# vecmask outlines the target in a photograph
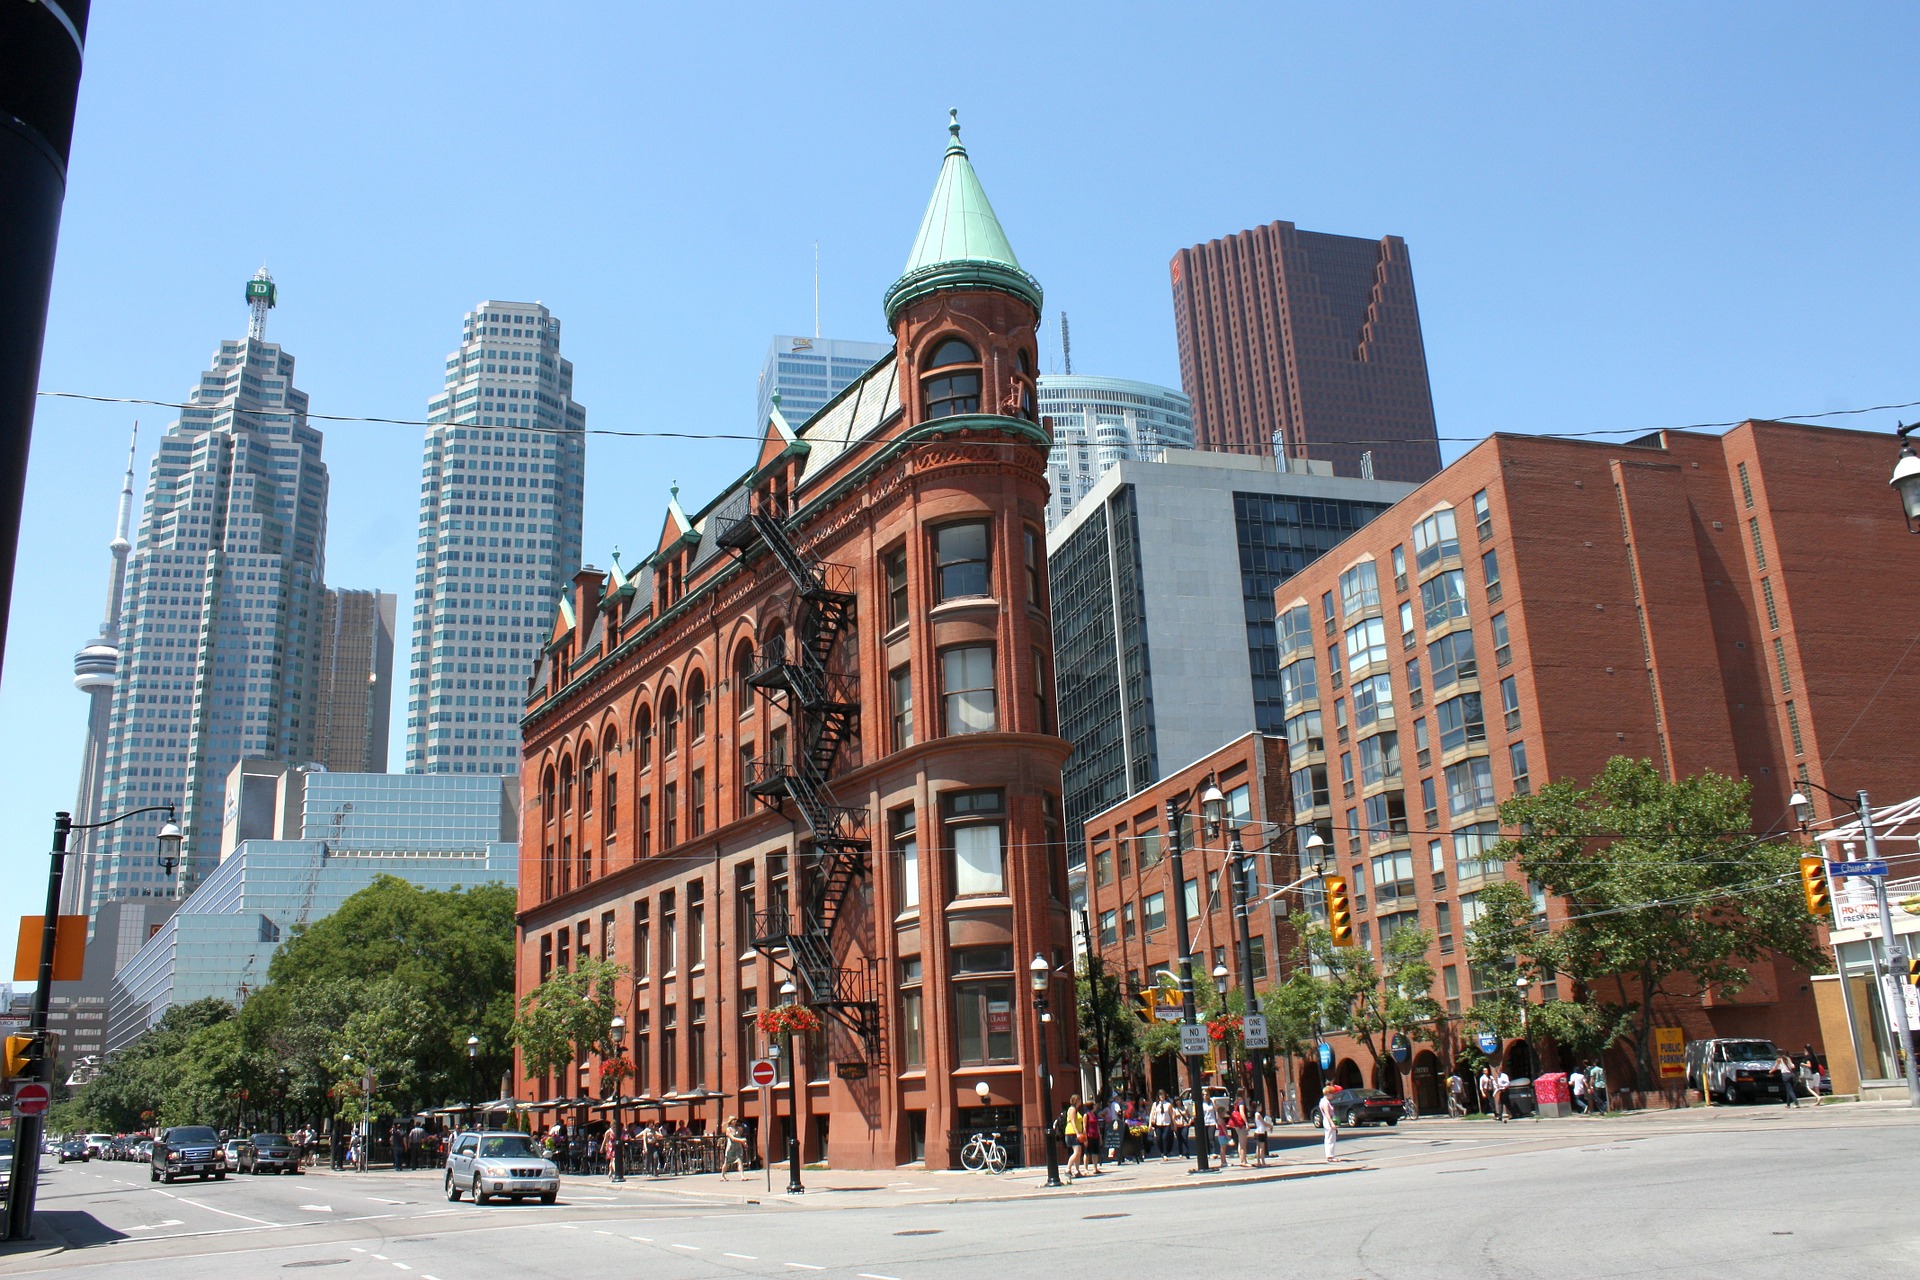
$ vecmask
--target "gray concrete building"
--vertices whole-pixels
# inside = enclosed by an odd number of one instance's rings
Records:
[[[375,590],[328,589],[325,594],[318,644],[316,734],[313,760],[331,771],[383,773],[387,770],[397,596]]]
[[[1121,461],[1111,467],[1047,537],[1060,731],[1075,747],[1064,773],[1064,806],[1073,862],[1083,859],[1080,832],[1086,818],[1253,730],[1277,736],[1284,728],[1273,593],[1280,583],[1413,489],[1412,485],[1334,476],[1324,464],[1297,461],[1284,471],[1270,458],[1166,449],[1160,462]]]

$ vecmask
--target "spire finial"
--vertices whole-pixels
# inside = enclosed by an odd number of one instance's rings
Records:
[[[964,147],[960,138],[960,129],[957,108],[950,108],[949,132],[950,136],[949,150],[960,150],[964,155]]]
[[[679,492],[679,487],[676,479],[670,486],[670,491],[673,497],[677,500]]]

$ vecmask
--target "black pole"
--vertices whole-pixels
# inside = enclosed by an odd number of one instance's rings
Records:
[[[55,1059],[47,1035],[62,882],[69,834],[72,828],[71,815],[63,811],[55,814],[45,913],[43,923],[36,989],[33,996],[28,1033],[34,1044],[35,1057],[25,1077],[51,1085]],[[14,1241],[31,1239],[44,1121],[44,1115],[15,1115],[15,1151],[6,1204],[5,1240]]]
[[[1174,917],[1175,939],[1180,967],[1180,985],[1183,1002],[1183,1027],[1197,1025],[1197,1015],[1189,937],[1189,926],[1184,893],[1183,856],[1180,803],[1170,798],[1166,803]],[[1210,1166],[1208,1150],[1210,1139],[1204,1119],[1205,1103],[1202,1056],[1187,1054],[1186,1060],[1193,1101],[1192,1129],[1196,1156],[1196,1172],[1207,1172]]]
[[[1243,1015],[1259,1013],[1254,986],[1251,941],[1251,923],[1248,917],[1249,903],[1252,897],[1250,861],[1237,832],[1230,839],[1228,878],[1232,897],[1232,911],[1244,1006]],[[1254,1054],[1256,1091],[1260,1106],[1270,1114],[1267,1075],[1267,1050],[1261,1049]]]
[[[1083,943],[1086,948],[1092,1010],[1095,1021],[1095,1036],[1097,1071],[1095,1095],[1098,1102],[1103,1103],[1111,1091],[1110,1081],[1111,1067],[1109,1052],[1104,977],[1104,959],[1094,950],[1089,908],[1083,904],[1080,912]]]
[[[27,466],[51,282],[91,0],[41,0],[0,4],[0,193],[0,315],[6,318],[0,325],[0,658],[3,662]]]
[[[1045,1143],[1047,1177],[1045,1186],[1052,1188],[1063,1186],[1060,1176],[1055,1133],[1051,1118],[1054,1091],[1050,1054],[1046,1039],[1047,999],[1044,991],[1036,990],[1034,994],[1034,1012],[1040,1092],[1040,1117]]]
[[[801,1160],[799,1140],[798,1073],[799,1066],[794,1047],[794,1033],[790,1028],[787,1033],[787,1045],[790,1103],[790,1119],[787,1136],[787,1152],[789,1168],[789,1182],[786,1194],[803,1194],[805,1190],[801,1179]]]

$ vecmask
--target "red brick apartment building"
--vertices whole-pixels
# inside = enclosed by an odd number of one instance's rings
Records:
[[[990,1128],[1032,1145],[1056,1100],[1041,1097],[1030,963],[1047,961],[1055,1077],[1069,1076],[1077,1056],[1060,791],[1067,744],[1056,736],[1044,527],[1048,436],[1032,411],[1040,288],[1017,263],[960,144],[957,125],[907,269],[885,297],[897,349],[795,430],[774,410],[749,473],[695,513],[670,500],[656,550],[632,570],[582,570],[554,631],[526,706],[518,993],[589,952],[622,964],[635,1114],[714,1128],[732,1112],[781,1144],[791,1118],[784,1083],[766,1115],[747,1068],[770,1050],[754,1015],[788,999],[813,1006],[826,1029],[803,1039],[799,1134],[805,1159],[876,1169],[920,1158],[944,1167],[968,1132]],[[523,1098],[603,1094],[596,1060],[549,1079],[522,1079]]]
[[[1614,754],[1651,759],[1671,777],[1708,769],[1750,779],[1756,830],[1788,829],[1787,799],[1800,772],[1843,794],[1865,787],[1890,800],[1920,791],[1909,720],[1920,699],[1920,664],[1909,659],[1920,624],[1920,541],[1910,537],[1886,479],[1896,451],[1888,435],[1755,421],[1718,436],[1666,431],[1620,445],[1501,435],[1488,439],[1282,586],[1276,595],[1295,813],[1331,840],[1354,895],[1358,941],[1376,949],[1389,931],[1415,922],[1436,934],[1437,997],[1452,1014],[1467,1011],[1475,997],[1463,952],[1479,888],[1512,870],[1491,860],[1499,800],[1549,780],[1590,780]],[[1822,1041],[1807,973],[1772,961],[1732,1000],[1714,992],[1675,1001],[1665,1016],[1695,1036],[1765,1034],[1786,1047]],[[1339,1043],[1341,1075],[1356,1084],[1364,1056]],[[1439,1103],[1414,1063],[1423,1107]],[[1429,1067],[1451,1061],[1450,1044]]]

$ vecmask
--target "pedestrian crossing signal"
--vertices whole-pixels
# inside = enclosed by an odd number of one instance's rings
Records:
[[[1817,919],[1831,919],[1833,914],[1830,893],[1826,873],[1826,860],[1820,855],[1807,855],[1800,858],[1800,870],[1804,897],[1810,914]]]
[[[13,1035],[5,1037],[4,1054],[4,1074],[6,1078],[15,1078],[26,1073],[32,1061],[34,1040],[31,1036]]]
[[[1348,947],[1354,945],[1354,935],[1352,921],[1352,909],[1348,894],[1347,880],[1339,876],[1328,876],[1323,879],[1328,925],[1333,944],[1339,947]]]
[[[1908,982],[1915,987],[1920,987],[1920,958],[1911,958],[1907,960],[1908,972]]]

